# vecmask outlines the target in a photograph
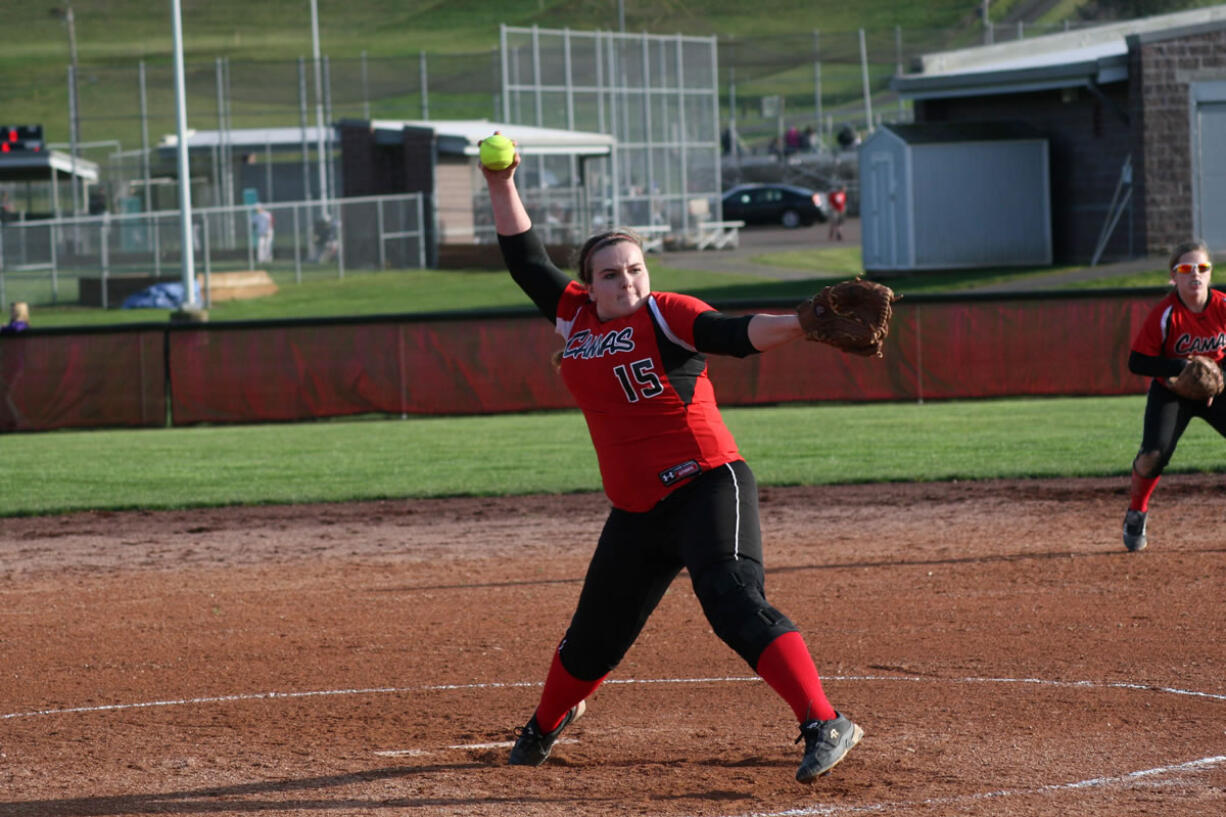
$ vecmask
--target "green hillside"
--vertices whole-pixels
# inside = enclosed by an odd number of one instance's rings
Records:
[[[418,109],[418,102],[389,87],[415,71],[420,54],[430,55],[430,113],[433,118],[471,116],[470,110],[487,111],[496,78],[491,55],[499,46],[499,25],[615,31],[624,14],[626,31],[657,34],[718,35],[721,40],[721,75],[735,73],[739,95],[786,94],[811,104],[814,94],[811,52],[815,32],[820,32],[824,95],[832,106],[860,95],[858,28],[867,30],[873,87],[883,90],[901,55],[905,61],[925,51],[978,42],[980,30],[975,4],[965,0],[818,2],[767,0],[752,4],[727,0],[621,0],[436,0],[406,3],[399,0],[318,0],[321,52],[331,60],[333,86],[355,82],[356,60],[364,54],[370,62],[375,108],[371,115],[406,118]],[[298,121],[296,60],[312,56],[310,0],[182,0],[185,61],[188,68],[189,127],[216,128],[215,60],[228,58],[234,99],[230,126],[247,127]],[[73,2],[83,143],[119,139],[125,148],[139,142],[137,64],[147,64],[152,138],[170,131],[172,42],[169,3],[164,0],[79,0]],[[8,3],[0,31],[0,61],[5,79],[0,85],[0,122],[45,124],[48,142],[68,142],[68,26],[44,4]],[[281,89],[267,105],[261,86]],[[463,99],[466,87],[477,97]],[[724,51],[725,40],[738,44]],[[333,113],[355,115],[343,108]]]

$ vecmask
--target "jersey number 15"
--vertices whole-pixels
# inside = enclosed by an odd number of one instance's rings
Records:
[[[645,358],[626,365],[617,365],[613,370],[624,392],[628,402],[635,403],[642,399],[652,398],[662,393],[664,389],[658,377],[653,371],[653,359]]]

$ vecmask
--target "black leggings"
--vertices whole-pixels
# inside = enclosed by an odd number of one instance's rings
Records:
[[[558,653],[562,664],[576,678],[592,681],[607,674],[620,662],[682,567],[689,571],[694,590],[715,633],[753,667],[768,644],[783,633],[797,630],[789,619],[766,603],[756,482],[746,462],[738,461],[705,472],[645,513],[611,510],[590,563],[576,611]]]
[[[1155,379],[1150,386],[1144,415],[1143,436],[1137,460],[1145,459],[1145,472],[1137,471],[1146,477],[1155,477],[1161,474],[1170,460],[1181,437],[1193,417],[1201,417],[1222,436],[1226,436],[1226,395],[1216,398],[1211,405],[1206,406],[1204,402],[1183,399]]]

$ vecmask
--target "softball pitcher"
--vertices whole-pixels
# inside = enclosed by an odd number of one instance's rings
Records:
[[[830,771],[862,737],[862,729],[833,708],[824,693],[816,667],[795,624],[766,601],[756,482],[719,414],[707,372],[705,354],[750,355],[800,338],[805,334],[796,315],[725,316],[692,296],[652,291],[640,241],[629,232],[605,232],[589,238],[578,253],[578,283],[551,263],[512,181],[520,160],[518,153],[510,167],[496,172],[484,168],[501,249],[510,273],[564,340],[559,373],[584,414],[597,455],[604,488],[613,506],[598,541],[570,624],[554,653],[538,705],[510,752],[510,765],[541,765],[564,729],[584,712],[585,702],[623,658],[674,578],[685,568],[713,631],[787,702],[798,721],[806,748],[795,778],[805,784]]]
[[[1130,552],[1144,549],[1147,544],[1147,516],[1150,500],[1162,474],[1192,417],[1201,417],[1220,434],[1226,437],[1226,399],[1214,399],[1222,389],[1221,363],[1226,350],[1226,294],[1210,289],[1212,265],[1207,244],[1198,240],[1178,245],[1171,254],[1168,265],[1174,290],[1157,304],[1144,321],[1133,342],[1129,360],[1129,371],[1153,378],[1148,391],[1140,449],[1132,464],[1130,502],[1123,525],[1123,543]]]

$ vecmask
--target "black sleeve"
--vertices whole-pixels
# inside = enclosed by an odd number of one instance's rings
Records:
[[[748,326],[754,315],[732,317],[716,311],[703,312],[695,318],[693,329],[696,348],[699,352],[728,355],[742,358],[759,352],[749,340]]]
[[[531,299],[544,316],[552,322],[556,320],[558,302],[571,279],[552,262],[543,244],[533,230],[529,230],[523,233],[511,236],[498,235],[498,239],[505,263],[513,279]]]
[[[1181,373],[1188,363],[1187,359],[1145,355],[1132,350],[1129,358],[1128,365],[1130,372],[1138,375],[1168,378],[1175,377]]]

